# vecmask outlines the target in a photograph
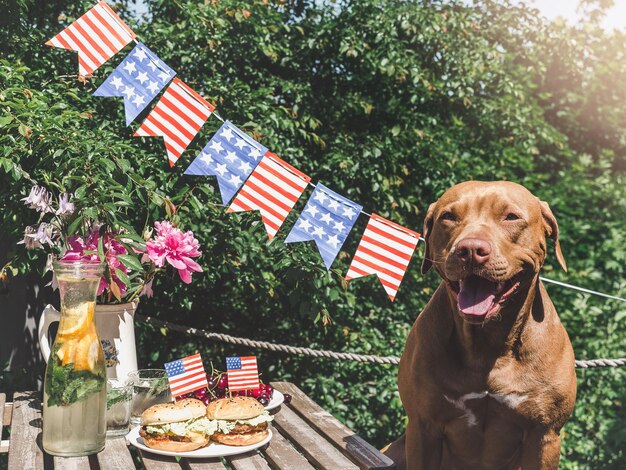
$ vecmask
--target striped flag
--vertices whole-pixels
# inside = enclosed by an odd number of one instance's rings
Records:
[[[303,192],[311,178],[288,164],[271,152],[267,152],[241,189],[229,207],[228,212],[259,210],[270,240],[274,238],[280,227]]]
[[[373,274],[377,275],[389,297],[393,301],[415,249],[419,240],[419,234],[394,223],[375,214],[372,214],[355,254],[345,279],[349,280]]]
[[[174,78],[155,106],[135,133],[134,136],[163,136],[170,166],[173,166],[209,117],[215,108],[196,92],[178,78]]]
[[[197,354],[180,359],[169,363],[165,363],[165,367],[171,391],[173,397],[177,397],[208,386],[206,375],[199,352]]]
[[[248,356],[244,357],[226,357],[226,364],[228,380],[228,388],[230,392],[241,390],[255,389],[259,387],[259,381],[257,364],[257,360],[256,356]]]
[[[64,30],[45,43],[47,45],[72,50],[78,52],[79,72],[81,76],[89,76],[137,36],[104,1],[100,1],[97,5],[93,7]]]

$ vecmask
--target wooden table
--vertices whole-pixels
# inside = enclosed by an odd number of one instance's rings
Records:
[[[12,403],[5,403],[5,395],[0,394],[0,437],[3,426],[11,426],[9,440],[0,441],[0,452],[8,452],[8,470],[75,469],[96,470],[144,468],[148,470],[222,470],[230,467],[235,470],[270,469],[298,470],[317,469],[382,469],[393,468],[393,462],[319,406],[292,383],[276,381],[273,385],[276,389],[293,396],[290,405],[284,404],[275,410],[273,425],[273,437],[270,443],[257,451],[219,459],[176,459],[138,450],[128,444],[124,438],[108,439],[104,451],[88,457],[64,458],[49,456],[41,449],[41,395],[36,392],[16,392]]]

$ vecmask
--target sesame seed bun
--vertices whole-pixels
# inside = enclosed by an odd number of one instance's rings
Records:
[[[253,418],[258,416],[264,412],[264,408],[255,398],[249,397],[241,397],[225,398],[216,400],[210,403],[206,409],[206,415],[209,419],[232,420],[244,420]]]
[[[205,415],[206,409],[202,401],[191,398],[187,398],[174,402],[157,404],[150,407],[144,411],[141,417],[141,426],[158,425],[179,422],[201,417]]]

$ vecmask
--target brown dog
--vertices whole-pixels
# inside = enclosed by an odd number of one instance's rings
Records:
[[[508,182],[472,182],[456,185],[429,207],[424,224],[425,254],[422,270],[425,274],[433,265],[443,280],[410,332],[400,363],[398,381],[400,395],[408,417],[407,433],[384,451],[402,468],[432,470],[441,469],[557,469],[559,460],[560,444],[559,432],[572,412],[576,394],[574,356],[570,341],[538,276],[546,255],[546,237],[554,239],[557,258],[562,267],[567,269],[559,244],[557,223],[549,207],[520,185]]]

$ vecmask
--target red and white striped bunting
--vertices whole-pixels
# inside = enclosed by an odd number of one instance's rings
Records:
[[[377,275],[385,290],[392,301],[394,300],[407,268],[419,240],[419,234],[394,223],[375,214],[372,214],[347,273],[345,280],[349,280],[373,274]]]
[[[229,207],[228,212],[259,210],[270,240],[274,238],[280,227],[303,192],[311,178],[282,160],[275,154],[268,151],[241,189]]]
[[[137,36],[104,1],[100,1],[97,5],[93,7],[64,30],[45,43],[47,45],[77,51],[79,64],[79,73],[83,76],[89,76]]]
[[[209,103],[201,96],[178,78],[174,78],[170,85],[163,94],[158,102],[135,133],[134,136],[163,136],[170,166],[173,166],[196,135],[216,107]]]

